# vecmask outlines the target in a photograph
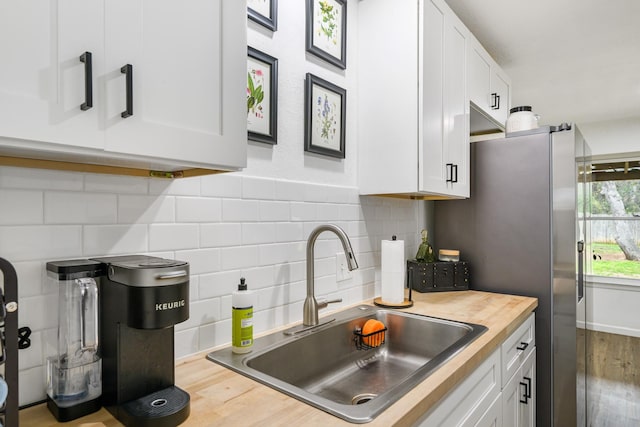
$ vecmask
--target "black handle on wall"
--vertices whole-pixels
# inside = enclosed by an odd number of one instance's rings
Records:
[[[93,102],[92,79],[92,55],[90,51],[85,51],[79,58],[80,62],[84,63],[85,85],[85,102],[80,106],[81,110],[85,111],[93,107]]]
[[[121,73],[125,74],[126,86],[126,110],[121,113],[121,117],[125,118],[129,117],[133,115],[133,68],[131,64],[125,64],[121,69]]]

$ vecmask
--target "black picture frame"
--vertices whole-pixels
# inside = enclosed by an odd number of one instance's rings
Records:
[[[247,118],[248,140],[274,145],[277,144],[278,88],[278,59],[254,48],[248,46],[247,75]],[[262,84],[269,84],[268,90],[260,89],[254,85],[255,74],[252,79],[252,70],[255,64],[262,67],[260,71],[265,70],[269,70],[269,75],[263,78]],[[269,99],[261,98],[260,93]]]
[[[266,0],[269,1],[269,16],[266,16],[248,6],[247,9],[248,14],[248,18],[253,21],[274,32],[277,31],[277,22],[278,0]]]
[[[307,72],[305,82],[305,151],[332,157],[345,159],[346,114],[346,90],[328,81]]]
[[[341,69],[346,69],[347,13],[347,5],[345,0],[306,0],[306,51]],[[318,21],[323,22],[318,29]],[[330,47],[333,43],[337,46],[334,48]],[[317,41],[313,36],[318,35]],[[333,22],[332,16],[336,20]],[[335,39],[331,37],[335,35]],[[329,22],[328,26],[325,24]]]

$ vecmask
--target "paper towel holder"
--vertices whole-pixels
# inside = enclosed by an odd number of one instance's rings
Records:
[[[381,297],[376,297],[373,301],[374,305],[379,306],[385,308],[401,308],[399,309],[409,308],[413,306],[412,293],[412,289],[413,287],[411,277],[412,279],[412,275],[407,274],[407,286],[409,289],[408,299],[404,299],[403,303],[391,303],[383,301]],[[393,236],[394,241],[396,236]]]

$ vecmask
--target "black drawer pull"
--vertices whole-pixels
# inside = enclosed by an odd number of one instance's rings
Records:
[[[520,386],[524,386],[525,388],[525,390],[520,399],[519,398],[520,403],[528,404],[528,401],[530,393],[529,388],[527,384],[523,382],[519,382]]]
[[[526,349],[529,345],[529,343],[523,342],[522,343],[521,341],[520,346],[516,347],[516,349],[522,351],[526,350]]]
[[[121,113],[121,117],[125,118],[129,117],[133,115],[133,68],[131,64],[125,64],[121,69],[121,73],[125,74],[126,86],[126,110]]]
[[[81,104],[81,110],[85,111],[92,108],[93,104],[92,81],[92,55],[90,51],[85,51],[79,58],[80,62],[84,63],[85,85],[85,102]]]

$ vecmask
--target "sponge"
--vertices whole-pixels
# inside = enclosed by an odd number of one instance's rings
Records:
[[[368,319],[365,323],[362,329],[362,340],[364,344],[370,347],[377,347],[384,343],[385,337],[385,325],[380,321],[376,319]],[[383,332],[377,333],[379,331]]]

